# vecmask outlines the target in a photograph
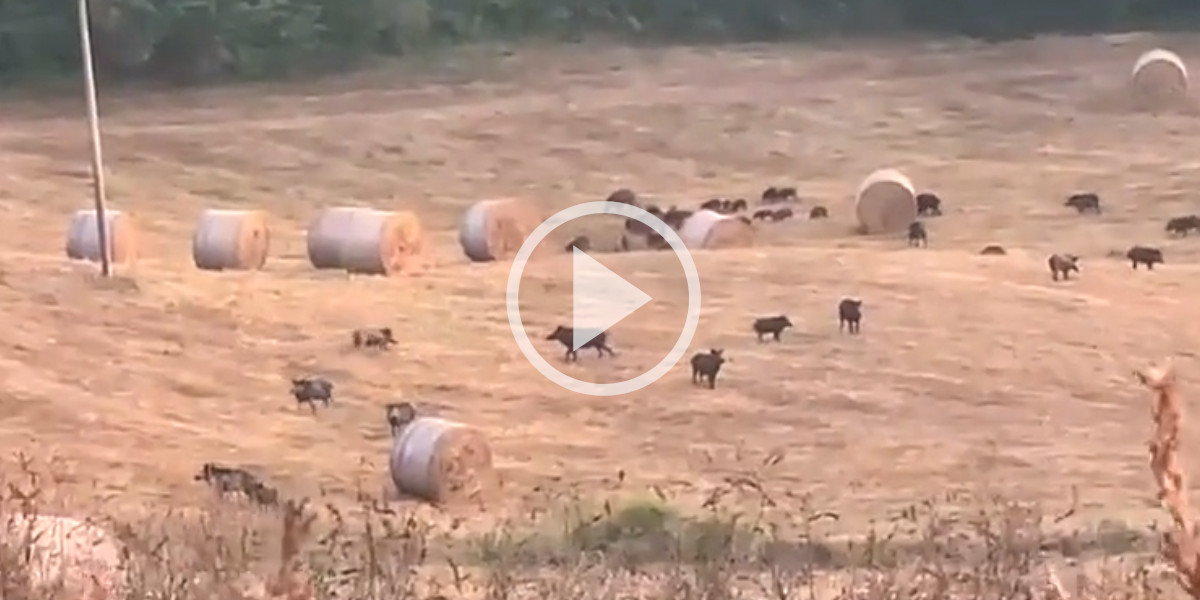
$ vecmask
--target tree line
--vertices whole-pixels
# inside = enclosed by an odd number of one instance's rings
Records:
[[[709,42],[794,40],[837,34],[910,32],[947,33],[998,40],[1051,32],[1079,33],[1127,28],[1193,27],[1200,22],[1200,4],[1192,0],[89,0],[97,67],[108,75],[178,83],[194,83],[233,78],[268,78],[345,68],[370,57],[402,55],[434,46],[474,41],[536,38],[569,41],[599,34],[643,42]],[[64,75],[79,69],[77,0],[0,0],[0,79]]]

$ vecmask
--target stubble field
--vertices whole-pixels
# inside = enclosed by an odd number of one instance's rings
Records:
[[[1145,469],[1146,405],[1128,370],[1144,360],[1173,355],[1186,380],[1199,344],[1200,238],[1167,240],[1162,225],[1171,216],[1198,212],[1200,126],[1191,114],[1144,115],[1125,110],[1116,99],[1136,56],[1160,38],[1052,38],[990,46],[960,42],[651,50],[605,48],[522,50],[504,57],[463,54],[436,73],[412,67],[318,83],[163,93],[101,92],[111,202],[141,219],[143,261],[121,272],[137,286],[104,286],[61,256],[69,214],[91,202],[81,102],[74,97],[0,103],[0,213],[3,217],[0,352],[0,448],[62,458],[72,474],[60,489],[66,504],[106,503],[116,511],[199,504],[210,493],[191,478],[203,461],[248,465],[287,494],[349,497],[360,483],[375,491],[386,486],[386,401],[411,400],[420,410],[473,424],[489,435],[505,487],[489,512],[519,507],[532,487],[574,484],[597,494],[622,470],[631,489],[653,486],[699,503],[707,489],[777,449],[787,456],[771,477],[840,511],[847,530],[946,490],[986,490],[1062,506],[1073,486],[1079,489],[1078,519],[1144,522],[1158,515]],[[600,398],[571,394],[538,375],[514,344],[503,302],[508,265],[469,265],[455,242],[458,218],[475,200],[514,195],[556,210],[629,186],[660,204],[693,205],[716,194],[754,198],[763,187],[795,184],[806,208],[826,204],[832,219],[761,225],[757,248],[693,253],[702,278],[704,310],[693,350],[722,346],[732,358],[714,392],[692,387],[683,363],[657,384],[627,396]],[[303,228],[318,209],[346,203],[417,211],[427,228],[433,267],[418,275],[388,279],[317,273],[305,261]],[[571,373],[609,382],[638,375],[675,341],[684,291],[669,253],[601,255],[620,274],[639,272],[657,302],[612,330],[620,355],[600,361],[587,352]],[[929,249],[907,249],[901,236],[853,236],[853,191],[867,172],[897,166],[946,201],[946,216],[929,220]],[[202,208],[261,207],[273,215],[272,259],[261,273],[204,273],[191,267],[191,232]],[[564,253],[530,266],[524,283],[540,290],[522,303],[534,339],[570,316],[570,258]],[[311,372],[328,375],[339,386],[334,407],[313,417],[287,395],[287,377]],[[401,345],[387,356],[348,349],[350,328],[384,324],[393,326]],[[1139,242],[1163,247],[1168,263],[1148,274],[1109,256]],[[797,323],[780,344],[758,344],[749,329],[751,318],[781,312]],[[1075,282],[1052,284],[1044,262],[1051,251],[1079,253],[1084,274]],[[862,336],[839,335],[835,307],[843,295],[866,300]],[[1099,191],[1106,210],[1100,217],[1079,216],[1061,205],[1067,194]],[[1005,258],[976,255],[991,242],[1008,247]],[[1200,46],[1178,38],[1169,42],[1185,59]],[[538,340],[554,365],[560,350]]]

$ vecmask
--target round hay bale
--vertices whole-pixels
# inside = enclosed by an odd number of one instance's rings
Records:
[[[1136,95],[1141,99],[1160,100],[1177,100],[1186,96],[1189,83],[1189,79],[1186,67],[1178,55],[1168,50],[1157,48],[1144,53],[1136,61],[1131,73],[1131,85]]]
[[[259,270],[264,266],[269,253],[270,237],[266,213],[258,210],[230,210],[208,209],[201,215],[193,240],[193,257],[196,267],[203,270]]]
[[[345,222],[345,228],[339,233],[341,237],[339,255],[341,268],[351,273],[378,275],[388,275],[409,271],[419,263],[423,248],[423,229],[417,214],[406,211],[383,211],[364,209],[351,214]]]
[[[60,589],[62,597],[87,599],[122,597],[124,578],[121,563],[121,550],[115,539],[103,529],[69,517],[8,515],[2,541],[13,550],[29,549],[29,582],[34,592]]]
[[[97,229],[97,218],[95,210],[79,210],[72,215],[67,238],[66,253],[69,258],[75,260],[86,260],[98,262],[102,259]],[[138,257],[138,238],[137,225],[132,215],[114,210],[106,210],[106,218],[110,257],[114,263],[134,263]]]
[[[678,233],[688,247],[698,249],[715,249],[745,247],[752,246],[755,240],[755,231],[751,224],[737,216],[725,215],[709,210],[699,210],[683,221]]]
[[[488,492],[494,482],[491,449],[481,432],[462,424],[432,417],[419,417],[407,425],[393,443],[389,464],[392,481],[398,492],[439,504],[479,498]]]
[[[465,213],[460,225],[459,240],[464,252],[469,259],[476,262],[503,260],[516,254],[526,239],[545,219],[536,207],[527,202],[514,199],[480,201]]]
[[[413,213],[405,211],[395,212],[356,207],[336,207],[323,210],[310,224],[307,233],[307,251],[310,262],[316,269],[342,269],[354,273],[386,275],[410,270],[420,262],[424,234],[419,218]]]
[[[357,212],[363,210],[370,210],[359,207],[335,207],[323,209],[309,224],[306,234],[307,254],[311,263],[315,269],[342,269],[341,250],[342,232],[347,231],[352,216]]]
[[[887,233],[900,231],[908,227],[917,217],[916,193],[913,184],[904,174],[892,169],[881,169],[872,173],[863,181],[858,190],[855,210],[858,221],[864,232],[868,234]]]

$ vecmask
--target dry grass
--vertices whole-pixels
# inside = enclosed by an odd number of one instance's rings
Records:
[[[0,207],[5,225],[0,302],[9,324],[0,331],[0,447],[59,456],[56,505],[73,514],[100,510],[128,520],[148,505],[190,513],[212,509],[209,493],[190,478],[205,460],[248,465],[292,497],[321,495],[341,510],[356,510],[358,492],[380,496],[389,437],[382,406],[403,397],[425,411],[480,426],[491,438],[506,490],[481,513],[441,514],[406,504],[419,518],[480,533],[524,514],[551,492],[603,498],[623,470],[625,490],[660,489],[684,515],[729,477],[745,475],[746,455],[786,454],[770,481],[838,511],[828,535],[856,534],[930,493],[956,515],[986,505],[992,495],[1058,507],[1072,487],[1080,491],[1074,514],[1051,530],[1099,530],[1108,522],[1139,529],[1160,515],[1146,494],[1139,407],[1124,392],[1130,359],[1167,352],[1184,368],[1194,367],[1200,333],[1190,301],[1200,293],[1200,240],[1165,240],[1165,218],[1196,211],[1196,122],[1190,114],[1136,115],[1112,100],[1140,51],[1164,44],[1187,58],[1200,51],[1193,39],[1133,38],[1050,38],[988,47],[956,42],[851,46],[649,50],[598,48],[520,52],[504,59],[464,55],[436,75],[409,69],[305,86],[263,86],[166,94],[106,93],[102,107],[113,204],[142,217],[145,259],[114,285],[61,258],[68,217],[88,202],[87,143],[75,98],[0,104]],[[681,206],[723,194],[750,196],[776,183],[794,183],[808,202],[829,205],[833,219],[767,226],[756,249],[696,253],[705,305],[694,347],[724,346],[733,359],[713,392],[692,388],[682,367],[646,390],[618,398],[576,397],[539,376],[514,346],[504,310],[505,265],[468,265],[453,240],[460,212],[479,198],[518,195],[557,209],[627,186]],[[419,213],[429,229],[436,267],[418,277],[385,280],[312,272],[303,259],[303,226],[319,207],[357,202]],[[657,299],[612,331],[621,355],[609,362],[587,355],[567,372],[602,382],[634,377],[660,358],[682,323],[683,287],[670,255],[600,257]],[[907,250],[902,239],[852,237],[853,193],[861,177],[880,166],[896,166],[946,199],[948,214],[930,222],[930,249]],[[263,208],[273,214],[275,249],[263,273],[203,273],[190,267],[190,235],[201,210],[208,207]],[[570,317],[569,261],[564,254],[527,270],[521,302],[532,336]],[[316,419],[287,398],[286,377],[312,371],[331,376],[340,398]],[[350,328],[387,324],[403,343],[389,356],[350,352]],[[1169,263],[1150,274],[1108,257],[1136,242],[1163,246]],[[862,337],[838,336],[833,307],[843,294],[866,299]],[[783,311],[798,325],[780,344],[756,344],[750,318]],[[1051,284],[1043,258],[1056,250],[1082,255],[1083,276],[1067,284]],[[1105,216],[1081,217],[1061,205],[1066,195],[1084,188],[1102,193]],[[989,242],[1007,246],[1008,257],[975,256]],[[603,235],[613,225],[595,220],[570,227]]]
[[[1191,597],[1200,597],[1200,550],[1197,546],[1197,531],[1190,505],[1186,476],[1179,458],[1180,433],[1182,418],[1182,407],[1178,397],[1176,377],[1171,367],[1151,367],[1136,373],[1139,378],[1154,394],[1152,409],[1155,431],[1149,446],[1151,457],[1151,470],[1159,491],[1159,499],[1171,515],[1174,527],[1165,533],[1163,555],[1174,567],[1182,588]]]
[[[773,488],[768,467],[715,487],[704,510],[689,516],[678,511],[670,498],[608,499],[593,507],[596,496],[550,495],[555,510],[500,524],[486,534],[470,534],[394,511],[365,495],[352,511],[329,504],[288,503],[277,513],[256,512],[234,504],[214,502],[198,511],[145,512],[134,521],[100,518],[124,546],[121,590],[92,599],[145,598],[266,600],[494,598],[665,598],[688,600],[739,598],[810,599],[975,597],[980,598],[1043,597],[1047,567],[1062,597],[1067,587],[1088,598],[1178,598],[1151,546],[1132,542],[1130,530],[1054,534],[1047,526],[1063,517],[1043,514],[1036,505],[995,498],[979,499],[971,510],[946,510],[941,498],[912,505],[853,539],[830,534],[829,522],[840,519],[838,512],[817,510],[808,498]],[[10,471],[0,503],[0,520],[54,510],[43,494],[62,485],[58,465],[24,465]],[[0,545],[0,587],[8,597],[42,600],[78,597],[50,588],[28,593],[27,574],[34,560],[17,544]],[[1058,581],[1058,571],[1075,575],[1069,587]]]

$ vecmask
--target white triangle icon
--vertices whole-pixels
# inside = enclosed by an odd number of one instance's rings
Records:
[[[573,277],[573,305],[572,326],[574,330],[572,349],[576,350],[653,299],[641,290],[628,282],[578,248],[574,248],[572,265]]]

